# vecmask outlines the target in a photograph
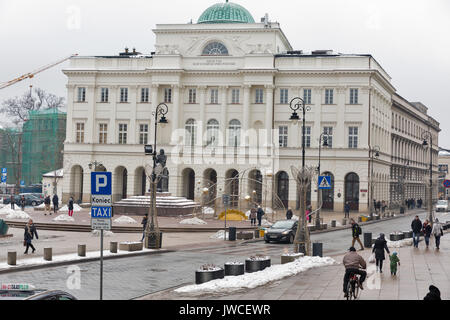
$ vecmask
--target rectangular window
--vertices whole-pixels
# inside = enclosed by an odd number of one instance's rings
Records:
[[[196,89],[189,89],[189,104],[195,104],[196,102]]]
[[[348,147],[351,148],[358,148],[358,127],[349,127],[349,142]]]
[[[76,101],[81,102],[85,102],[86,100],[86,88],[82,87],[79,87],[78,90],[78,100]]]
[[[99,124],[99,143],[102,144],[106,144],[107,142],[107,129],[108,125],[106,124]]]
[[[125,103],[128,102],[128,88],[120,88],[120,101],[121,103]]]
[[[324,142],[326,139],[329,148],[332,148],[333,144],[333,127],[324,127],[323,133],[326,135],[328,135],[328,137],[326,136],[324,136]]]
[[[146,145],[148,142],[148,124],[140,124],[139,141],[140,144],[142,144]]]
[[[262,104],[264,100],[263,98],[264,94],[264,89],[260,88],[257,88],[255,91],[255,103],[258,104]]]
[[[305,97],[303,97],[305,104],[311,104],[311,96],[312,90],[310,89],[304,89],[303,92],[303,96]]]
[[[164,91],[164,102],[167,103],[172,103],[172,89],[170,88],[165,88]]]
[[[218,89],[211,89],[210,94],[211,94],[210,99],[211,97],[210,102],[212,104],[218,104],[218,96],[219,94]]]
[[[101,102],[108,102],[109,100],[109,89],[107,88],[101,88]]]
[[[290,103],[288,102],[288,98],[289,90],[287,89],[280,89],[280,104],[286,104]]]
[[[310,148],[311,146],[311,127],[307,126],[306,128],[305,126],[305,146],[306,148]]]
[[[149,101],[149,88],[141,88],[141,102],[144,103],[148,103]]]
[[[358,89],[350,89],[350,104],[358,104]]]
[[[287,147],[288,145],[288,127],[286,126],[280,126],[279,129],[279,146],[282,147]]]
[[[76,123],[76,143],[84,143],[84,123]]]
[[[238,89],[232,89],[232,99],[231,103],[234,104],[239,104],[239,96],[240,90]]]
[[[127,142],[127,124],[119,124],[119,139],[118,143],[121,144],[126,144]]]
[[[333,98],[334,90],[332,89],[325,89],[325,104],[333,104]]]

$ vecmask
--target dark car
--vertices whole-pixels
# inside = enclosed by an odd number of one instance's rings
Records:
[[[266,229],[264,239],[267,244],[271,241],[280,242],[285,241],[293,244],[298,225],[298,221],[294,220],[281,220],[276,222],[270,228]]]
[[[25,198],[25,205],[28,206],[36,206],[41,204],[45,201],[31,194],[23,194]],[[22,194],[14,196],[15,200],[15,205],[20,206],[20,203]],[[11,199],[9,197],[3,199],[3,204],[10,204]]]
[[[58,290],[49,290],[37,289],[30,285],[22,284],[16,285],[12,284],[7,285],[1,285],[0,290],[0,301],[3,300],[78,300],[74,296],[66,292]]]

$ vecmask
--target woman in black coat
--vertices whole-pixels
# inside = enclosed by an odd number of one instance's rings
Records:
[[[28,222],[25,227],[24,238],[24,244],[26,247],[24,254],[28,254],[28,250],[31,246],[32,250],[32,253],[36,252],[34,251],[36,250],[32,244],[32,241],[35,235],[37,240],[38,238],[38,236],[36,228],[31,219]]]
[[[385,260],[385,256],[384,251],[386,250],[387,253],[390,254],[390,252],[387,246],[387,241],[385,240],[385,236],[382,232],[379,237],[375,242],[375,244],[373,248],[373,253],[375,253],[375,257],[376,261],[377,270],[378,272],[378,269],[381,274],[382,272],[383,261]]]

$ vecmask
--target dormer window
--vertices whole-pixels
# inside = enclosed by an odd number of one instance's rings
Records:
[[[202,53],[202,55],[214,56],[221,55],[228,55],[228,50],[222,43],[216,42],[211,42],[213,43],[209,43],[204,49]]]

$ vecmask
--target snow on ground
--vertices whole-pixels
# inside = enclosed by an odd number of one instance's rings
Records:
[[[224,230],[219,230],[218,232],[211,236],[210,235],[210,239],[218,239],[223,240],[224,238]],[[229,233],[227,232],[226,232],[226,237],[227,241],[229,237]]]
[[[196,217],[190,219],[186,219],[179,222],[180,224],[193,225],[204,225],[208,224],[204,221]]]
[[[114,220],[114,223],[123,224],[132,224],[137,223],[137,221],[130,217],[126,216],[121,216],[121,217]]]
[[[63,215],[60,215],[53,219],[53,221],[59,221],[74,222],[75,220],[74,218],[69,216],[65,214],[61,214]]]
[[[99,230],[93,230],[91,233],[92,236],[96,237],[100,237],[101,233],[101,231]],[[110,231],[104,231],[103,234],[104,237],[110,237],[114,235],[114,233]]]
[[[27,213],[17,208],[16,210],[11,209],[10,206],[7,206],[1,209],[0,210],[0,215],[6,215],[6,218],[9,219],[29,219],[30,217]]]
[[[239,276],[228,276],[224,278],[211,281],[198,285],[190,285],[176,289],[175,292],[188,294],[199,295],[217,293],[227,293],[238,291],[244,289],[252,289],[266,284],[270,282],[277,281],[287,277],[293,276],[311,269],[336,264],[336,261],[328,257],[323,258],[319,257],[308,257],[310,256],[298,259],[293,262],[281,265],[274,265],[259,272],[249,273]]]
[[[0,215],[5,215],[10,214],[16,211],[20,211],[20,208],[18,207],[17,206],[15,210],[11,209],[10,205],[6,205],[6,206],[0,209]]]
[[[82,209],[78,204],[74,204],[73,207],[74,207],[73,211],[76,212],[82,211]],[[67,212],[68,210],[68,206],[66,205],[64,206],[60,209],[58,210],[62,212]]]
[[[399,248],[408,246],[412,246],[413,244],[413,240],[411,237],[410,239],[406,239],[398,241],[387,241],[387,246],[390,248]]]
[[[214,214],[214,209],[210,207],[203,207],[202,210],[202,214]]]

